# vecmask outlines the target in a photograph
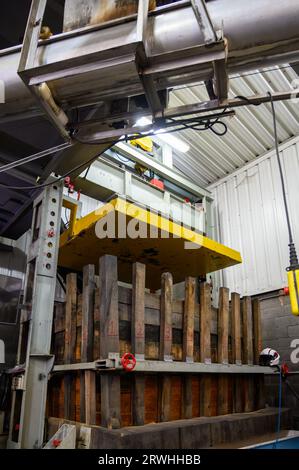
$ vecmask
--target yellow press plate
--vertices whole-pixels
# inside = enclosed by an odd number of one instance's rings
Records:
[[[163,272],[171,272],[175,283],[183,281],[186,276],[199,276],[231,266],[242,262],[240,253],[168,219],[122,199],[116,198],[101,208],[76,221],[71,234],[70,229],[63,233],[60,238],[59,265],[74,270],[81,270],[86,264],[93,264],[98,265],[99,258],[105,254],[116,255],[118,259],[119,280],[126,282],[131,282],[132,276],[132,263],[137,261],[146,264],[146,286],[152,289],[160,289],[160,277]],[[97,233],[104,233],[109,231],[109,238],[98,238]],[[130,238],[139,234],[143,237]],[[128,231],[130,236],[125,236]]]

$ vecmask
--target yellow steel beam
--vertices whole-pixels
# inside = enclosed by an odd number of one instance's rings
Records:
[[[60,244],[59,264],[64,267],[77,270],[81,269],[86,264],[92,263],[97,264],[99,257],[104,254],[110,254],[118,256],[119,262],[119,279],[127,282],[131,282],[131,263],[137,261],[147,264],[147,286],[154,289],[160,287],[160,275],[167,271],[172,272],[175,282],[183,281],[186,276],[199,276],[243,262],[240,253],[162,216],[119,198],[116,198],[109,203],[75,222],[72,231],[68,230],[61,235]],[[105,230],[110,229],[109,237],[100,239],[97,235],[100,229]],[[144,238],[138,237],[138,233],[142,234]],[[130,236],[126,236],[126,232],[130,232]]]

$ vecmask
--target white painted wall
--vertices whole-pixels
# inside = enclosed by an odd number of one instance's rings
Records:
[[[243,258],[243,264],[224,270],[215,276],[215,287],[225,286],[244,295],[252,295],[279,289],[287,284],[285,269],[289,265],[288,248],[288,239],[285,215],[283,207],[281,184],[279,177],[277,160],[274,152],[269,152],[243,168],[209,187],[212,192],[214,199],[213,210],[215,238],[222,243],[240,251]],[[284,172],[291,219],[296,246],[299,254],[299,136],[280,146],[280,154]]]

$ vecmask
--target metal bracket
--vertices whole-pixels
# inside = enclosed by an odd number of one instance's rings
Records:
[[[56,103],[49,88],[45,82],[42,82],[38,84],[30,84],[30,75],[29,71],[35,68],[35,62],[42,23],[47,3],[47,0],[32,0],[31,6],[23,42],[18,71],[18,73],[24,83],[46,113],[52,123],[57,129],[63,138],[68,141],[71,139],[65,126],[69,120],[64,112]]]

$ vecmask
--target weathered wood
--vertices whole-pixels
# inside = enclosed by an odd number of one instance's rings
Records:
[[[101,358],[107,358],[109,353],[119,353],[119,326],[118,303],[118,285],[117,260],[116,256],[106,255],[100,258],[99,272],[100,292],[100,321],[101,325],[100,348],[100,352]],[[117,374],[101,374],[101,425],[110,429],[115,428],[119,428],[121,423],[120,400],[120,376]]]
[[[206,283],[201,283],[200,286],[200,361],[204,363],[211,363],[211,295],[210,284]],[[212,378],[210,374],[204,374],[201,376],[200,387],[200,412],[202,416],[211,416],[212,414],[211,408],[212,396]]]
[[[170,374],[165,376],[161,377],[160,388],[159,394],[160,394],[159,404],[160,412],[160,421],[163,422],[170,421],[171,411],[171,393],[172,385],[171,378]]]
[[[96,373],[93,371],[84,371],[85,393],[84,392],[85,399],[85,420],[86,424],[95,425],[96,423]]]
[[[243,332],[243,345],[244,363],[253,365],[253,331],[252,312],[251,297],[244,297],[242,300],[242,310]]]
[[[225,288],[219,288],[219,299],[218,322],[218,363],[228,364],[228,336],[229,314],[229,289]]]
[[[262,350],[262,330],[261,321],[260,300],[255,298],[252,302],[253,322],[253,336],[254,358],[254,362],[255,364],[259,364],[259,359],[260,353]]]
[[[218,363],[228,364],[228,336],[229,314],[229,289],[225,288],[219,288],[219,299],[218,322]],[[218,381],[218,414],[221,415],[227,414],[229,411],[229,379],[227,375],[220,375]]]
[[[201,283],[200,288],[200,361],[204,363],[211,363],[211,296],[210,285],[207,283]]]
[[[65,318],[65,334],[64,339],[65,343],[64,352],[64,362],[68,364],[75,362],[76,346],[76,321],[77,299],[77,278],[76,274],[72,273],[67,275],[66,282],[66,295]],[[64,415],[66,419],[74,419],[75,411],[75,395],[74,378],[72,374],[66,374],[64,377]]]
[[[192,362],[194,354],[194,328],[195,306],[195,278],[187,277],[185,283],[185,301],[184,306],[183,329],[183,360],[185,361]]]
[[[183,327],[183,361],[193,362],[194,358],[194,328],[195,306],[195,278],[189,277],[185,279],[185,300],[184,304]],[[186,375],[183,379],[183,390],[182,411],[182,415],[185,419],[192,418],[193,411],[192,396],[192,375]]]
[[[244,408],[243,403],[243,378],[237,375],[234,379],[233,400],[233,412],[236,413],[242,413]]]
[[[231,326],[232,350],[232,355],[234,363],[239,365],[242,363],[241,346],[241,323],[240,300],[240,295],[237,293],[231,293],[231,320],[232,328]]]
[[[173,285],[172,275],[169,273],[162,274],[161,297],[160,338],[160,360],[167,360],[171,359],[172,337],[172,307]]]
[[[165,273],[162,275],[161,290],[160,334],[160,360],[172,360],[171,352],[172,348],[172,312],[173,290],[173,281],[171,273]],[[169,421],[171,410],[171,377],[166,375],[167,376],[161,377],[160,392],[160,421]]]
[[[93,360],[93,329],[94,313],[95,269],[95,265],[86,265],[83,269],[82,311],[81,338],[81,362],[89,362]],[[96,392],[95,371],[82,371],[80,374],[80,421],[89,424],[96,424]]]
[[[96,360],[100,358],[100,334],[101,329],[100,318],[100,289],[96,287],[95,292],[94,313],[94,339],[93,352],[93,356],[94,360]]]
[[[145,278],[146,272],[145,265],[140,263],[135,263],[133,266],[132,300],[132,310],[131,331],[132,351],[135,355],[137,360],[144,359],[145,349]],[[132,403],[133,425],[144,425],[144,400],[145,380],[143,375],[134,375],[133,399]]]
[[[254,410],[255,394],[255,385],[254,376],[247,376],[243,378],[244,396],[244,412],[250,412]]]

